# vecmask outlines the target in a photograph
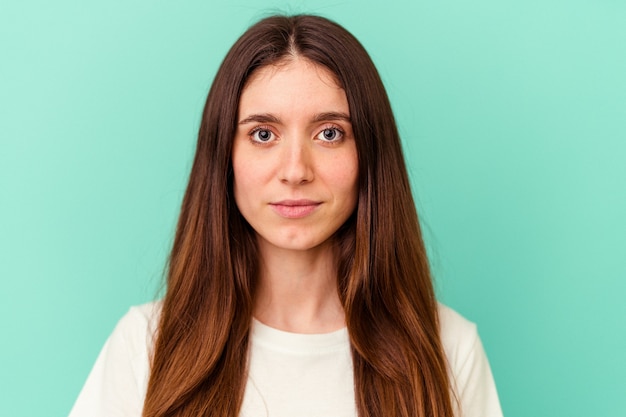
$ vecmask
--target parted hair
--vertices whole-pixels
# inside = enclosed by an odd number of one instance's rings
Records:
[[[217,72],[207,98],[199,131],[195,156],[181,210],[167,271],[166,291],[151,356],[151,370],[142,417],[236,417],[242,404],[247,373],[247,354],[259,261],[254,231],[238,211],[233,195],[232,145],[236,130],[239,100],[248,79],[257,69],[296,57],[308,60],[331,71],[347,96],[359,162],[358,203],[353,214],[333,237],[337,257],[337,288],[344,311],[352,352],[356,408],[360,417],[453,417],[452,399],[446,361],[439,333],[437,309],[430,272],[395,121],[385,89],[372,60],[357,39],[339,25],[325,18],[308,15],[267,17],[250,27],[230,49]]]

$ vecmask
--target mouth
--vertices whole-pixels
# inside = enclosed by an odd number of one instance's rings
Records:
[[[270,203],[271,208],[279,215],[284,218],[295,219],[306,217],[315,211],[322,203],[318,201],[303,199],[297,200],[284,200]]]

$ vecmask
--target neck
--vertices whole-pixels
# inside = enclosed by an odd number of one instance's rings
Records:
[[[254,316],[264,324],[282,330],[297,333],[327,333],[345,326],[344,314],[337,292],[337,273],[331,244],[327,243],[306,251],[294,251],[274,247],[264,242],[259,242],[259,253],[261,257],[259,283],[256,291]]]

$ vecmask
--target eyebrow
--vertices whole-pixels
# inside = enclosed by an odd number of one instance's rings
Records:
[[[260,114],[253,114],[238,122],[239,126],[240,125],[251,123],[276,123],[280,124],[281,122],[280,118],[268,113],[262,113]],[[342,120],[351,123],[351,120],[348,114],[341,112],[325,112],[314,115],[312,122],[319,122],[337,120]]]
[[[280,123],[280,119],[272,114],[265,113],[261,114],[255,114],[251,115],[237,123],[241,125],[255,122],[256,123]]]
[[[341,112],[326,112],[318,114],[313,118],[313,122],[318,122],[336,120],[342,120],[351,123],[351,120],[349,115],[345,113]]]

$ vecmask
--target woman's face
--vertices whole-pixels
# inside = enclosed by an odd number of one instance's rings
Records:
[[[257,233],[259,245],[265,245],[264,249],[275,248],[295,250],[310,250],[326,242],[355,210],[357,198],[358,163],[356,146],[351,124],[348,103],[344,90],[337,85],[334,75],[326,69],[302,58],[295,58],[275,65],[262,68],[253,74],[242,92],[238,114],[238,124],[233,146],[232,159],[234,174],[234,197],[240,212]]]

